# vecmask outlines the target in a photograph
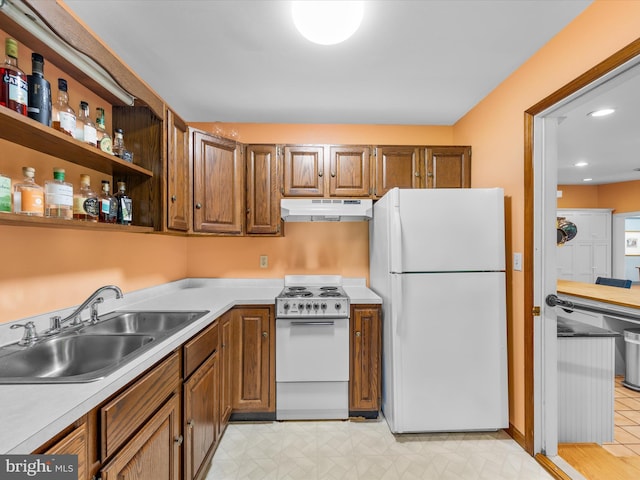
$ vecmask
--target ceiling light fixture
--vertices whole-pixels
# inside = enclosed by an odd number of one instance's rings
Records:
[[[299,32],[310,41],[322,45],[332,45],[343,42],[353,35],[360,26],[364,13],[364,1],[339,1],[292,1],[292,14],[294,23]]]
[[[588,116],[595,117],[602,117],[610,115],[614,113],[616,109],[610,108],[606,108],[594,111],[593,111],[588,114]]]
[[[584,177],[583,182],[589,182],[593,180],[592,178],[585,178]]]
[[[573,165],[576,167],[583,167],[588,165],[588,162],[584,161],[580,161],[576,163]]]
[[[104,68],[88,56],[77,50],[56,34],[21,0],[0,0],[0,12],[5,14],[19,25],[45,44],[103,87],[126,105],[133,105],[135,98],[121,87]]]

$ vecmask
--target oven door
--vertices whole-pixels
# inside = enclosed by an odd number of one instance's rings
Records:
[[[276,382],[333,382],[338,381],[347,382],[349,378],[349,318],[303,318],[299,319],[276,319]]]

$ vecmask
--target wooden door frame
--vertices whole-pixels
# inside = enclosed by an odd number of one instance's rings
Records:
[[[534,117],[627,62],[640,55],[640,37],[634,41],[531,107],[524,112],[524,260],[524,362],[525,378],[524,387],[525,409],[525,426],[524,439],[518,439],[524,442],[523,447],[529,454],[534,455],[534,355],[535,351],[534,334],[534,213]]]

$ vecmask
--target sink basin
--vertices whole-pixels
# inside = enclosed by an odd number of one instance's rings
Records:
[[[74,383],[92,381],[103,377],[134,357],[133,353],[139,351],[155,339],[151,335],[107,335],[75,334],[73,335],[51,338],[33,346],[14,351],[0,358],[0,383]]]
[[[205,315],[209,311],[117,311],[103,316],[101,316],[97,324],[85,326],[83,330],[92,334],[98,333],[105,334],[148,334],[152,335],[161,334],[165,334],[183,327]]]

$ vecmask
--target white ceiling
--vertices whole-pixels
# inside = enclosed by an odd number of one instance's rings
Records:
[[[588,6],[591,0],[378,0],[366,2],[364,22],[353,37],[341,45],[321,46],[308,42],[294,29],[288,0],[65,0],[66,4],[134,70],[184,119],[191,122],[327,123],[452,125]],[[596,184],[640,178],[638,154],[640,150],[640,104],[640,95],[631,95],[640,90],[635,82],[601,89],[563,109],[558,141],[559,184],[582,183],[586,175]],[[615,116],[595,120],[584,115],[600,105],[613,105],[619,109]],[[590,166],[578,171],[572,164],[581,159],[589,160]]]
[[[296,31],[291,18],[291,2],[267,0],[65,0],[66,4],[92,29],[180,115],[188,122],[205,121],[288,123],[422,124],[431,125],[452,125],[584,9],[591,0],[379,0],[366,2],[364,20],[354,36],[341,45],[321,46],[310,43]]]

